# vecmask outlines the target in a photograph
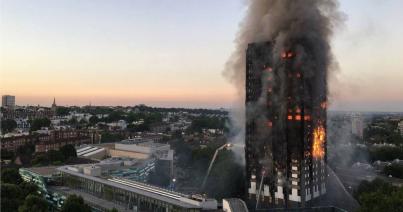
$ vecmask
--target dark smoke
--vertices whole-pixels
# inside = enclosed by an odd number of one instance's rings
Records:
[[[238,107],[231,113],[233,128],[237,130],[237,135],[233,140],[234,143],[243,144],[244,140],[245,124],[245,109],[249,117],[264,117],[265,98],[264,94],[257,103],[244,108],[245,90],[245,72],[246,50],[249,43],[262,42],[270,41],[274,44],[272,56],[274,67],[281,62],[280,56],[283,51],[288,49],[292,49],[297,53],[296,63],[301,63],[303,68],[301,71],[305,79],[313,81],[313,90],[321,94],[324,93],[326,100],[327,88],[327,80],[330,71],[334,69],[336,63],[332,56],[330,42],[334,29],[343,21],[343,14],[338,11],[338,2],[335,0],[248,0],[245,19],[241,22],[239,31],[235,41],[236,45],[236,49],[227,62],[224,74],[236,87],[238,91],[239,97]]]

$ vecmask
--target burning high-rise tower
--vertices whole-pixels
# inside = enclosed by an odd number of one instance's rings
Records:
[[[306,52],[301,51],[301,45],[306,49],[313,48],[312,44],[304,40],[291,40],[276,54],[273,42],[252,43],[248,45],[246,56],[246,122],[245,145],[246,174],[248,182],[248,201],[259,208],[272,206],[281,207],[301,207],[308,206],[310,201],[326,193],[326,96],[327,92],[326,83],[327,72],[307,62]]]
[[[227,62],[225,74],[237,86],[240,99],[246,100],[245,108],[241,107],[232,113],[231,119],[234,126],[234,144],[245,140],[245,158],[247,185],[247,198],[251,204],[258,208],[275,207],[308,207],[319,200],[326,192],[326,159],[326,113],[328,88],[327,81],[332,69],[336,67],[332,55],[330,42],[334,29],[343,19],[343,14],[339,12],[337,0],[249,0],[246,15],[240,25],[240,30],[235,40],[237,48]]]

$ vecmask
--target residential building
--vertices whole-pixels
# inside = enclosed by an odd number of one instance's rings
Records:
[[[351,126],[352,134],[362,139],[363,139],[364,124],[362,116],[358,114],[353,114],[351,117]]]
[[[14,109],[15,105],[15,96],[9,95],[3,95],[2,98],[2,107],[9,109]]]
[[[398,124],[398,129],[400,132],[401,136],[403,136],[403,120],[401,120]]]
[[[273,50],[274,46],[273,42],[249,43],[246,53],[246,119],[245,152],[247,188],[247,203],[252,208],[264,209],[273,207],[298,208],[310,206],[312,201],[326,193],[326,87],[326,70],[317,70],[312,67],[308,70],[304,65],[304,61],[298,60],[295,51],[296,47],[291,47],[279,53]]]

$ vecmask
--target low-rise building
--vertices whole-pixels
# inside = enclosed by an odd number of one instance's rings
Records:
[[[28,144],[35,144],[35,152],[46,152],[50,150],[57,150],[61,147],[68,144],[77,145],[88,143],[98,143],[100,138],[99,134],[95,131],[83,130],[42,130],[36,133],[26,134],[20,134],[13,136],[5,137],[7,136],[1,138],[1,148],[10,151],[15,151],[21,146]]]
[[[398,129],[400,132],[401,136],[403,136],[403,120],[401,120],[398,124]]]
[[[163,212],[170,211],[206,211],[217,210],[217,201],[213,199],[209,199],[199,195],[188,195],[145,184],[131,180],[115,177],[98,177],[87,175],[80,171],[74,171],[68,168],[68,166],[63,166],[58,168],[61,174],[63,183],[72,189],[87,193],[97,198],[112,202],[129,210],[140,211],[159,211]]]

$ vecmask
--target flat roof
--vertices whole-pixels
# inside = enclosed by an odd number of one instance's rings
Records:
[[[67,169],[67,166],[63,166],[56,169],[60,170],[59,171],[63,172],[80,177],[88,179],[104,184],[121,189],[139,194],[145,196],[159,200],[170,204],[179,206],[185,208],[203,208],[200,206],[195,204],[191,204],[180,200],[182,198],[187,198],[190,200],[188,196],[177,192],[173,192],[160,188],[144,184],[143,183],[142,187],[146,187],[149,189],[140,189],[139,187],[129,186],[125,183],[117,183],[120,182],[115,180],[113,181],[109,181],[114,178],[104,179],[92,176],[82,174],[78,172],[72,171]],[[161,195],[155,192],[151,192],[151,190],[160,190]],[[162,195],[167,192],[170,195]],[[133,181],[133,183],[139,183]],[[125,179],[124,181],[129,181]],[[197,201],[196,199],[192,201]]]
[[[73,195],[73,194],[82,196],[85,202],[107,209],[111,209],[115,208],[119,211],[125,212],[134,211],[132,210],[127,209],[123,206],[115,203],[114,202],[99,198],[91,194],[78,190],[67,187],[59,186],[49,186],[48,188],[50,191],[60,193],[67,196],[69,195]]]
[[[23,169],[28,170],[35,173],[39,175],[46,176],[50,176],[56,172],[57,166],[46,166],[44,167],[38,167],[22,168]]]

